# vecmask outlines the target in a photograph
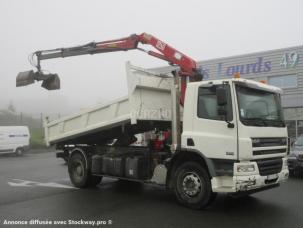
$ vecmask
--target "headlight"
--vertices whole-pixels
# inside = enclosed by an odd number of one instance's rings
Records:
[[[255,167],[254,164],[240,164],[238,165],[237,166],[237,172],[253,172],[255,171]]]

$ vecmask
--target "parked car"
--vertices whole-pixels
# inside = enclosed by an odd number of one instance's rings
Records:
[[[19,156],[23,154],[25,151],[29,150],[30,140],[30,135],[29,130],[27,126],[0,126],[0,154],[3,154],[14,153]]]
[[[294,143],[290,154],[288,158],[288,166],[290,174],[290,175],[294,175],[296,173],[294,172],[303,171],[303,134],[301,135],[300,135]]]

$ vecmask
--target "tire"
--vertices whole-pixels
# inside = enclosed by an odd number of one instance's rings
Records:
[[[23,154],[23,149],[21,148],[17,148],[15,152],[15,155],[18,156],[22,156]]]
[[[74,186],[80,188],[94,187],[100,183],[102,179],[102,177],[92,175],[90,170],[87,166],[86,168],[86,163],[85,159],[83,155],[79,153],[75,153],[69,158],[68,163],[68,170],[70,179]]]
[[[192,209],[202,209],[208,206],[214,201],[216,197],[216,193],[212,193],[210,177],[204,167],[199,164],[195,162],[186,162],[180,166],[176,171],[174,177],[174,191],[177,198],[179,202],[183,205]]]
[[[295,171],[293,170],[289,170],[289,175],[290,177],[294,177],[295,175]]]

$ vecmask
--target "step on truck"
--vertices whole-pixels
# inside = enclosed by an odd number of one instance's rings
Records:
[[[205,208],[211,204],[218,193],[226,193],[237,196],[247,195],[278,186],[287,179],[289,174],[286,157],[288,153],[288,140],[287,131],[283,118],[280,99],[281,89],[259,82],[240,78],[222,79],[207,81],[202,80],[203,73],[199,74],[198,68],[185,68],[191,59],[162,42],[151,42],[154,37],[146,36],[155,48],[163,54],[160,58],[180,66],[180,71],[164,74],[126,64],[128,91],[127,96],[66,117],[51,121],[46,119],[44,125],[46,143],[64,151],[68,156],[68,170],[71,182],[77,187],[82,188],[98,185],[104,177],[161,185],[174,192],[179,202],[188,207],[195,209]],[[42,79],[42,86],[47,89],[59,89],[59,77],[55,74],[45,75],[40,68],[40,60],[44,59],[113,51],[105,48],[114,47],[121,50],[121,40],[102,43],[98,50],[98,44],[79,46],[67,49],[58,49],[36,52],[38,71],[21,72],[17,78],[17,86],[23,86]],[[134,135],[154,131],[154,130],[166,132],[168,136],[163,142],[162,147],[153,147],[153,139],[148,146],[130,146],[136,140]],[[158,57],[153,51],[148,54]],[[127,37],[122,42],[129,41]]]

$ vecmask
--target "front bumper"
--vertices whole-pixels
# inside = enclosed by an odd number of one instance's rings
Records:
[[[279,186],[279,184],[284,182],[288,179],[289,175],[289,171],[287,165],[287,159],[283,158],[282,162],[283,162],[282,168],[281,168],[279,173],[275,173],[270,175],[260,175],[260,173],[256,162],[237,163],[239,166],[244,164],[249,165],[255,165],[255,170],[251,172],[247,172],[239,173],[236,170],[236,165],[234,165],[234,176],[223,176],[213,177],[211,181],[212,185],[213,192],[237,193],[243,193],[256,192],[268,189],[274,187]]]
[[[286,167],[286,169],[282,169],[280,173],[266,176],[254,175],[247,175],[235,176],[233,177],[234,187],[235,192],[249,191],[250,190],[267,187],[272,185],[276,185],[284,182],[288,179],[289,175],[289,171]]]

